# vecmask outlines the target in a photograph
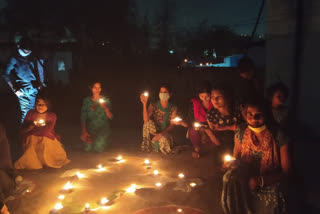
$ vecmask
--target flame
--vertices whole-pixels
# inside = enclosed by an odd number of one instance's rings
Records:
[[[60,203],[58,203],[56,204],[54,209],[57,210],[61,210],[63,207],[64,206]]]
[[[185,177],[183,173],[179,173],[178,177],[180,178],[184,178]]]

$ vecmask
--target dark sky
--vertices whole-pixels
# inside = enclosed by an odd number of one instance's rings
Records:
[[[173,6],[175,24],[173,28],[178,29],[186,27],[189,28],[193,28],[203,20],[207,19],[210,24],[214,24],[227,25],[233,28],[236,32],[245,34],[246,33],[251,33],[261,4],[261,0],[243,0],[245,1],[237,0],[169,0],[176,6]],[[139,14],[143,16],[147,13],[151,20],[156,16],[163,0],[136,0]],[[258,29],[258,32],[264,34],[265,28],[262,16],[262,22]],[[266,9],[264,8],[264,14]]]
[[[207,19],[209,24],[214,24],[227,25],[234,29],[238,34],[250,34],[253,28],[260,6],[262,0],[187,0],[168,0],[174,5],[172,8],[174,19],[174,23],[172,27],[173,30],[179,30],[184,28],[191,29],[197,26],[203,20]],[[137,5],[138,13],[142,18],[147,13],[150,18],[151,22],[154,20],[158,13],[160,7],[163,0],[135,0]],[[265,31],[265,26],[263,22],[263,16],[262,21],[257,31],[262,35]],[[5,6],[5,0],[0,0],[0,8]],[[266,6],[263,11],[266,12]]]

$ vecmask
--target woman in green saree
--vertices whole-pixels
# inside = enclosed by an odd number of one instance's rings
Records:
[[[81,124],[82,132],[80,138],[85,144],[84,150],[88,152],[103,152],[104,150],[110,142],[111,130],[110,126],[110,122],[113,117],[111,110],[111,103],[109,98],[104,97],[100,94],[102,89],[100,82],[96,82],[89,87],[93,95],[84,98],[81,112]]]
[[[170,121],[177,116],[177,107],[171,103],[169,101],[171,93],[170,88],[167,84],[163,84],[160,88],[159,95],[159,99],[156,103],[152,103],[147,106],[148,96],[141,94],[140,98],[143,105],[143,118],[144,122],[143,129],[143,141],[141,147],[142,151],[153,152],[151,151],[160,152],[166,154],[171,153],[173,145],[173,138],[170,132],[174,126]]]

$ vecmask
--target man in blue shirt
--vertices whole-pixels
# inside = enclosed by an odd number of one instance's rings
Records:
[[[28,111],[34,108],[36,96],[39,90],[46,86],[44,78],[44,59],[38,59],[32,55],[32,41],[27,38],[22,38],[17,46],[19,52],[15,56],[11,57],[3,76],[5,80],[18,98],[22,115],[21,119],[21,123],[23,122],[26,115]]]

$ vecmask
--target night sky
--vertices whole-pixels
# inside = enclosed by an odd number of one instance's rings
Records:
[[[251,33],[260,7],[261,1],[255,0],[246,0],[244,1],[234,0],[169,0],[173,5],[172,9],[174,18],[174,22],[172,26],[173,31],[177,31],[185,29],[192,29],[198,25],[202,21],[207,19],[209,24],[227,25],[236,31],[237,33],[242,34]],[[151,23],[152,23],[157,15],[160,7],[163,0],[136,0],[138,16],[143,17],[147,13]],[[264,17],[263,15],[262,20],[257,32],[262,35],[265,31],[265,26],[263,22]],[[0,0],[0,8],[5,5],[5,0]],[[264,15],[266,10],[266,5],[264,9]]]
[[[244,1],[234,0],[172,0],[168,2],[173,2],[175,8],[174,21],[174,28],[178,30],[182,28],[193,28],[198,25],[202,21],[207,19],[209,24],[228,25],[238,33],[251,33],[260,7],[261,1],[253,0],[246,0]],[[142,16],[147,13],[151,20],[156,16],[158,9],[161,5],[162,0],[136,0],[139,12]],[[257,31],[258,33],[263,34],[265,31],[265,26],[263,22],[264,16],[263,14],[261,23]],[[266,10],[266,5],[265,4],[264,15]]]

